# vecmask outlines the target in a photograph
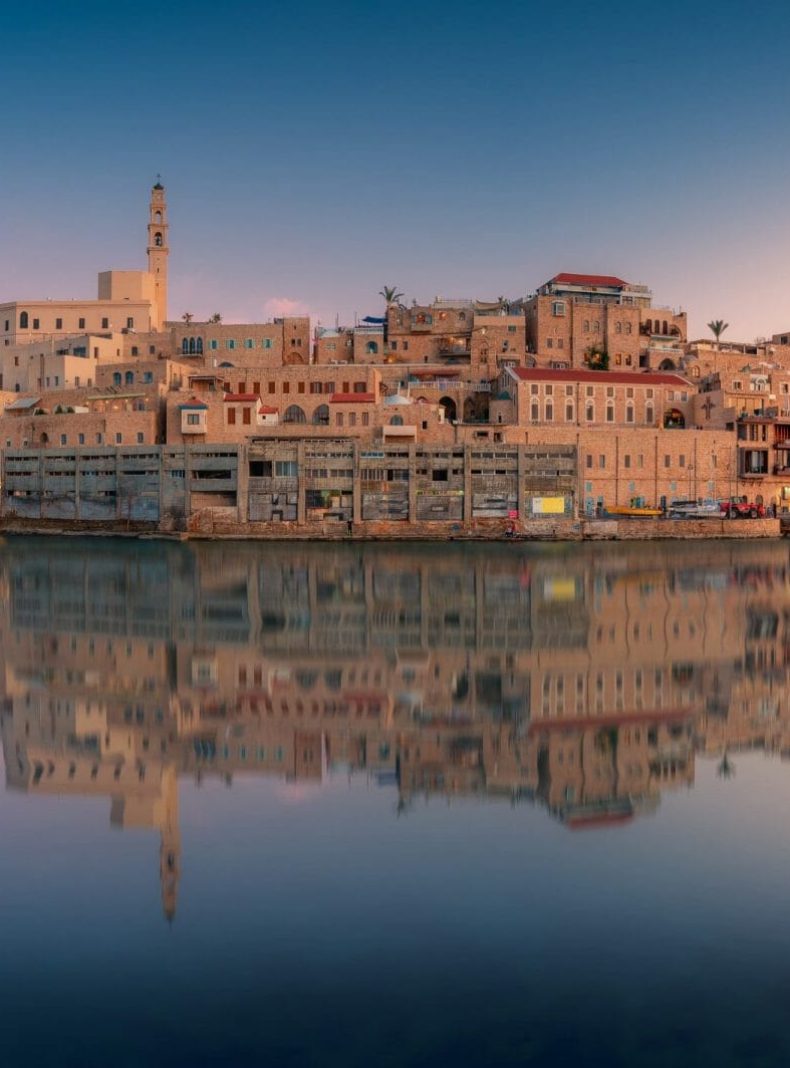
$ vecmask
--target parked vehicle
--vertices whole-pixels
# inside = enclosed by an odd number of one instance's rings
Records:
[[[750,502],[746,496],[742,497],[734,497],[720,501],[720,510],[724,518],[729,518],[733,519],[740,518],[763,518],[766,514],[765,506],[761,503]]]
[[[680,519],[721,518],[721,507],[718,501],[710,499],[700,500],[675,500],[668,506],[667,514],[670,519]]]

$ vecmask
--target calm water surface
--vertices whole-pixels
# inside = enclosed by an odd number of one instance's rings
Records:
[[[4,791],[0,796],[0,1017],[3,1065],[94,1066],[767,1065],[790,1064],[790,701],[790,557],[786,543],[638,546],[266,546],[15,539],[1,545]]]

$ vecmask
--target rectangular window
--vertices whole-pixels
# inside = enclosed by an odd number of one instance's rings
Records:
[[[588,453],[586,456],[586,467],[590,470],[593,466],[593,455]]]
[[[253,339],[245,339],[244,344],[245,349],[251,349],[254,347],[254,343]]]
[[[66,445],[67,443],[67,435],[65,434],[61,434],[60,437],[60,444],[62,445]]]
[[[282,383],[282,394],[289,394],[290,390],[290,382],[286,381]]]
[[[136,434],[138,444],[142,444],[144,441],[144,436],[143,432],[137,432],[137,436]]]
[[[514,325],[508,325],[507,331],[511,334],[515,334],[517,330],[516,326]]]
[[[78,321],[78,329],[85,329],[85,325],[86,321],[85,318],[79,318]]]
[[[56,318],[55,323],[55,329],[57,330],[61,330],[63,322],[62,318]]]
[[[84,445],[85,441],[85,437],[84,433],[80,433],[78,436],[78,441],[79,445]]]
[[[32,322],[33,324],[32,328],[35,330],[39,330],[40,326],[40,321],[38,318],[34,318]]]
[[[629,468],[631,467],[631,457],[628,453],[624,457],[624,467],[628,469]]]
[[[553,346],[553,340],[552,338],[548,338],[546,342],[546,347],[550,350]]]
[[[264,349],[272,349],[272,339],[268,338],[264,338],[261,344]]]
[[[341,428],[344,424],[344,417],[342,412],[338,412],[336,416],[336,425]]]
[[[555,316],[565,316],[565,303],[561,301],[556,301],[552,303],[552,314]]]
[[[251,410],[248,406],[242,409],[242,420],[243,424],[248,425],[251,423]]]
[[[352,412],[349,416],[349,426],[354,427],[352,426],[356,426],[356,413]]]
[[[368,426],[369,424],[369,415],[366,411],[365,413],[362,413],[362,425],[364,426]]]
[[[304,394],[305,392],[305,382],[301,380],[298,384],[298,393],[300,394]]]
[[[229,425],[235,425],[236,421],[236,411],[234,407],[229,407],[227,414],[227,421]]]
[[[664,467],[669,469],[670,465],[670,456],[667,454],[665,454],[664,459]]]
[[[123,440],[123,436],[120,432],[115,435],[116,444],[121,444]]]
[[[217,350],[218,348],[218,343],[217,339],[210,339],[209,344],[209,349],[212,350]]]
[[[232,351],[236,347],[235,343],[235,339],[230,338],[226,340],[226,348]]]
[[[260,382],[253,382],[253,392],[256,396],[260,396],[261,390],[261,386]]]
[[[599,466],[601,469],[605,469],[606,465],[606,459],[605,455],[601,454],[599,458]]]
[[[199,425],[200,421],[200,415],[197,413],[187,413],[187,425],[194,426]]]
[[[105,317],[101,319],[101,328],[104,329],[108,329],[109,327],[109,319]]]
[[[134,329],[134,317],[127,317],[126,322],[126,328],[130,330]]]
[[[269,394],[274,394],[276,391],[276,385],[273,381],[269,381],[267,386]]]

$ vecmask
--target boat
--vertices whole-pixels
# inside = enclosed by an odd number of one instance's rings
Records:
[[[656,518],[660,517],[664,514],[662,509],[643,506],[618,506],[610,506],[605,509],[605,516],[615,518]]]

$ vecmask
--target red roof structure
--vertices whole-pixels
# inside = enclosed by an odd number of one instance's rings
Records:
[[[550,280],[551,283],[594,287],[601,287],[624,288],[630,284],[615,276],[592,275],[561,272]]]
[[[252,393],[226,393],[223,398],[225,402],[246,403],[252,403],[260,400],[259,395]]]
[[[603,384],[650,385],[663,385],[689,389],[691,383],[679,374],[666,373],[602,371],[583,370],[511,367],[509,371],[516,377],[523,381],[593,382]]]
[[[374,393],[341,393],[333,393],[330,399],[330,403],[374,403],[376,398]]]
[[[180,410],[189,409],[193,409],[206,410],[208,406],[196,397],[192,396],[188,401],[178,406]]]
[[[270,406],[265,405],[261,405],[258,409],[258,414],[264,415],[271,414],[278,414],[278,408]]]

